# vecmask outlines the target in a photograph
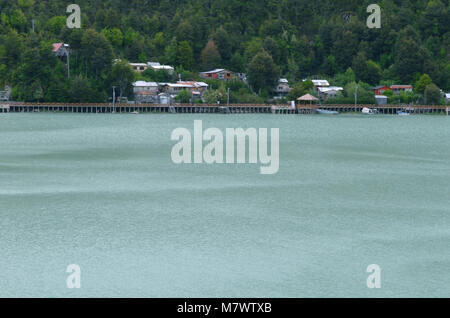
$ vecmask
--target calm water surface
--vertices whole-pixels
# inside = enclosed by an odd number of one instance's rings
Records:
[[[450,296],[450,118],[443,116],[378,116],[340,115],[336,117],[318,116],[229,115],[15,114],[0,114],[0,297],[89,297],[351,297]],[[203,127],[234,128],[280,128],[280,172],[275,175],[259,175],[259,165],[173,165],[170,156],[173,143],[170,138],[173,129],[180,127],[193,128],[194,119],[203,119]],[[66,288],[66,266],[77,263],[81,268],[82,289],[75,290]],[[382,270],[382,289],[368,290],[366,268],[370,264],[379,264]]]

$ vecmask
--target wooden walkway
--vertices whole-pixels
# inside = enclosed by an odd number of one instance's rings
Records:
[[[353,112],[360,113],[364,107],[374,109],[380,114],[397,114],[398,111],[405,111],[412,114],[444,114],[449,115],[450,111],[450,107],[446,106],[422,105],[409,106],[399,105],[356,105],[325,105],[301,106],[294,109],[289,105],[241,104],[224,105],[210,104],[176,104],[172,106],[165,104],[116,104],[114,106],[110,103],[36,103],[6,102],[8,103],[0,103],[0,112],[60,112],[83,113],[186,113],[229,113],[234,114],[257,113],[288,114],[315,114],[318,108],[326,110],[335,111],[342,113],[349,113]]]

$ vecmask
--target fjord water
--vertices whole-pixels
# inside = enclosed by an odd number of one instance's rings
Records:
[[[0,297],[273,297],[449,297],[450,291],[450,118],[443,116],[376,116],[342,115],[336,116],[218,115],[32,114],[11,114],[0,114]],[[203,128],[280,128],[280,169],[277,175],[260,175],[258,165],[173,165],[170,155],[174,143],[170,139],[173,129],[180,127],[192,129],[195,119],[203,119]],[[381,268],[382,289],[368,289],[366,267],[377,263]],[[68,264],[78,264],[81,269],[81,289],[67,289],[66,284]]]

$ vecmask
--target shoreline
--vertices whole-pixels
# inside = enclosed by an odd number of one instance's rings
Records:
[[[394,105],[303,105],[293,108],[289,105],[270,105],[236,104],[225,105],[197,104],[178,104],[174,105],[162,104],[115,104],[117,105],[98,103],[75,104],[67,103],[27,103],[11,102],[9,103],[0,103],[0,113],[16,113],[49,112],[74,113],[124,113],[133,114],[156,113],[187,114],[197,113],[208,114],[249,114],[258,113],[300,115],[306,115],[316,114],[318,109],[333,112],[353,114],[362,113],[363,108],[371,108],[381,115],[397,115],[398,112],[406,112],[412,115],[450,115],[450,106],[446,105],[416,105],[412,106]]]

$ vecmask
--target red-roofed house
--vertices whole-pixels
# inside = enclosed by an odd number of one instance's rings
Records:
[[[199,74],[201,78],[206,79],[228,80],[232,80],[234,77],[234,73],[230,71],[223,69],[217,69],[210,71],[206,72],[202,72]]]
[[[375,95],[384,95],[382,94],[386,91],[390,91],[391,89],[390,87],[383,85],[379,85],[381,86],[377,86],[373,88],[373,92],[374,90]]]

